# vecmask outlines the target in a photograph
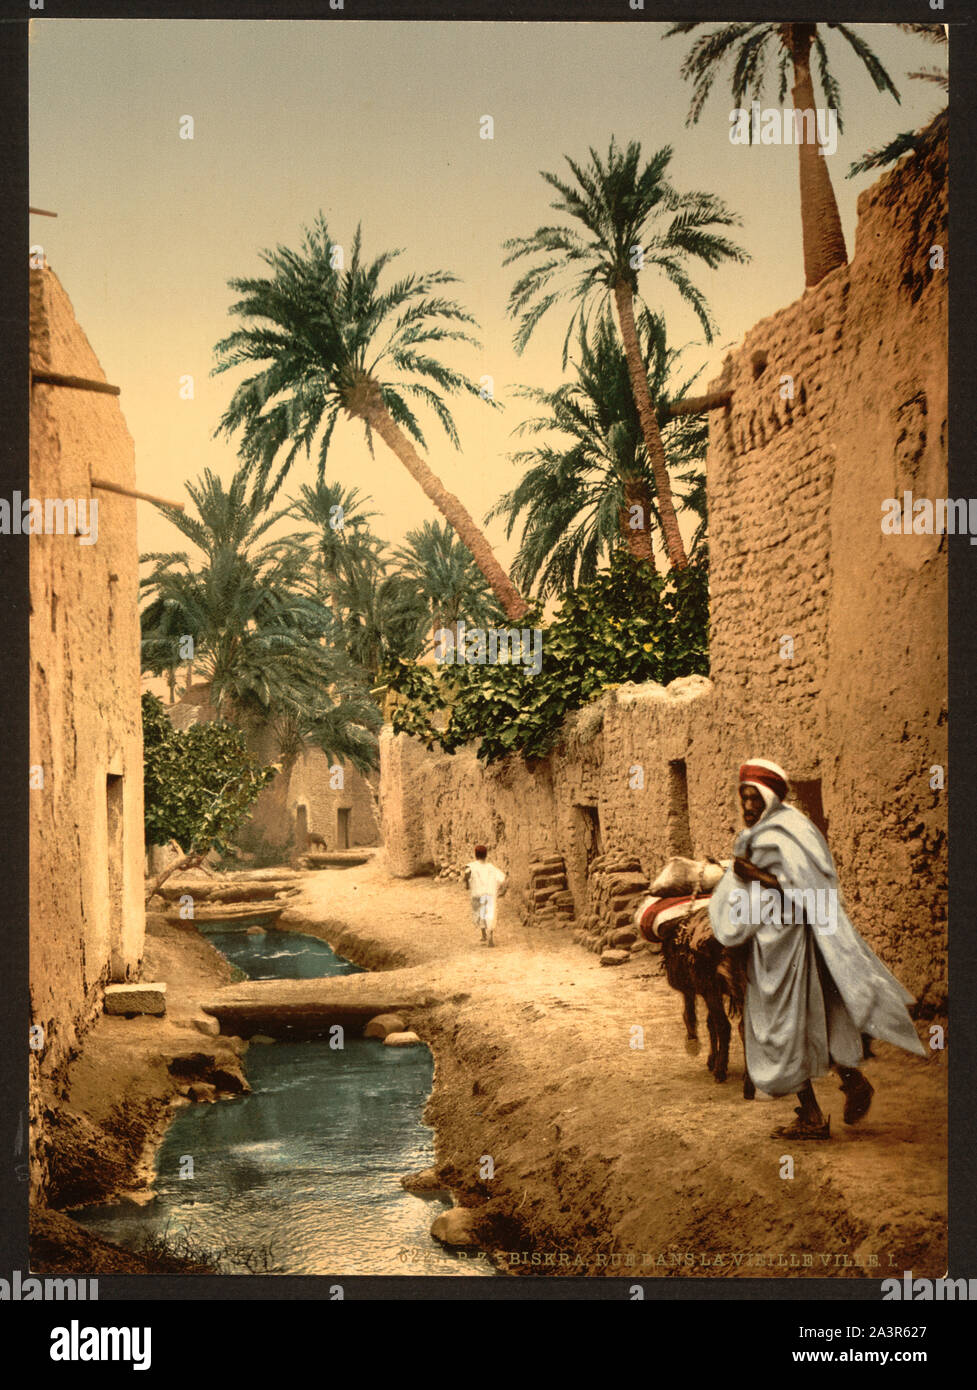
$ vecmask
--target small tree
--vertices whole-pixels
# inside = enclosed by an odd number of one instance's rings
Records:
[[[144,749],[144,790],[146,839],[149,844],[164,845],[176,840],[184,856],[156,879],[147,895],[147,903],[171,873],[199,861],[212,847],[225,851],[227,839],[242,823],[261,790],[275,776],[275,768],[261,765],[248,750],[242,732],[224,723],[198,724],[180,732],[173,727],[160,700],[147,692],[142,697]]]

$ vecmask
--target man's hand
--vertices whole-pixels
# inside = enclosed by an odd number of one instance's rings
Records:
[[[737,877],[746,882],[754,881],[772,888],[779,888],[779,883],[776,876],[761,869],[746,857],[736,857],[733,862],[733,870]]]

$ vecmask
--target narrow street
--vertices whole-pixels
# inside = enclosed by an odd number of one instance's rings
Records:
[[[426,1118],[437,1130],[438,1171],[464,1205],[483,1206],[517,1259],[508,1262],[513,1271],[718,1276],[884,1277],[885,1271],[909,1269],[936,1278],[945,1271],[945,1054],[934,1051],[925,1063],[881,1042],[866,1069],[877,1091],[872,1111],[856,1128],[844,1126],[836,1076],[818,1083],[823,1109],[832,1116],[832,1141],[785,1148],[769,1131],[792,1117],[790,1099],[741,1099],[742,1055],[734,1033],[729,1081],[717,1086],[705,1066],[706,1041],[698,1057],[686,1052],[680,998],[667,987],[657,956],[645,951],[623,966],[606,969],[559,930],[529,931],[519,925],[511,898],[502,898],[494,950],[479,944],[463,889],[426,879],[393,880],[378,859],[359,868],[308,874],[281,925],[324,937],[339,953],[370,969],[404,971],[403,980],[436,1002],[409,1014],[409,1023],[434,1050],[438,1070]],[[487,1154],[494,1163],[492,1178],[479,1177]]]

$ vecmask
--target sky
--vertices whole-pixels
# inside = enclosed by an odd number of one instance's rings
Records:
[[[716,193],[743,221],[731,235],[752,254],[749,264],[692,271],[719,327],[710,347],[694,314],[665,282],[645,273],[640,286],[651,307],[664,311],[671,345],[683,347],[682,376],[702,367],[702,388],[753,324],[798,298],[804,292],[796,148],[731,146],[729,88],[719,79],[697,125],[686,126],[691,91],[678,72],[690,39],[664,39],[665,25],[33,19],[30,26],[31,204],[55,211],[58,219],[32,217],[32,242],[42,244],[120,401],[135,447],[138,489],[185,501],[184,483],[209,467],[227,480],[238,465],[234,440],[213,435],[236,378],[212,375],[214,344],[234,327],[227,279],[264,273],[259,251],[281,244],[295,248],[320,209],[334,241],[347,247],[359,222],[367,255],[402,247],[395,271],[450,270],[460,278],[454,294],[479,321],[482,349],[453,348],[446,360],[475,379],[490,374],[500,411],[460,397],[452,408],[463,445],[457,452],[430,417],[422,418],[429,464],[478,521],[521,474],[508,456],[521,445],[512,433],[533,407],[511,393],[517,383],[554,389],[564,379],[560,352],[570,309],[551,309],[521,357],[514,352],[506,302],[519,267],[503,268],[501,243],[551,220],[550,191],[539,171],[568,172],[564,156],[585,161],[591,145],[605,155],[610,138],[639,141],[646,156],[671,145],[673,185]],[[852,159],[929,120],[944,100],[933,84],[906,80],[906,73],[941,62],[943,51],[886,25],[857,25],[892,75],[903,101],[879,93],[845,41],[829,34],[828,45],[842,93],[844,128],[829,166],[851,257],[858,196],[876,177],[844,178]],[[373,496],[376,531],[392,542],[438,513],[382,442],[371,459],[360,425],[341,419],[330,452],[326,476]],[[156,507],[140,502],[138,513],[140,551],[182,549],[184,541]],[[506,566],[517,547],[498,519],[484,528]],[[315,458],[294,465],[285,493],[314,478]],[[193,140],[180,138],[181,117],[193,117]],[[193,377],[193,400],[181,398],[181,378]],[[493,118],[494,139],[480,138],[485,114]],[[777,105],[773,80],[763,105]]]

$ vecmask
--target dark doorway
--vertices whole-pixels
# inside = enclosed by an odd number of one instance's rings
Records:
[[[668,781],[667,828],[670,854],[691,857],[693,850],[691,837],[686,764],[684,759],[675,759],[668,762]]]
[[[350,808],[339,808],[337,814],[337,848],[342,849],[350,849]]]
[[[296,807],[295,818],[295,845],[297,853],[304,854],[308,849],[308,810],[304,804],[300,804]]]
[[[574,806],[574,811],[578,832],[581,836],[586,856],[586,861],[588,870],[593,860],[604,853],[603,841],[598,810],[596,806],[579,804]]]
[[[108,774],[106,778],[107,874],[108,886],[107,900],[110,952],[109,957],[110,981],[116,983],[125,982],[126,976],[123,943],[124,917],[124,784],[122,775]]]
[[[791,798],[798,809],[804,812],[827,839],[828,825],[823,809],[821,778],[812,780],[791,782]]]

